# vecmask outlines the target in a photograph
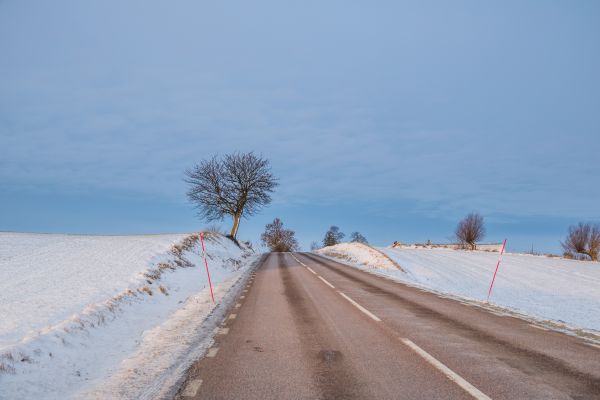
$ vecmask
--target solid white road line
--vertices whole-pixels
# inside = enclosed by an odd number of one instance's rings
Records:
[[[306,268],[311,272],[316,275],[317,274],[314,270],[309,267]]]
[[[592,343],[587,342],[589,343],[586,343],[586,345],[599,349],[600,349],[600,345]]]
[[[182,396],[187,397],[195,397],[202,383],[202,379],[197,379],[190,381],[186,386],[183,392],[182,391]]]
[[[334,289],[336,288],[330,283],[322,277],[320,276],[317,277],[330,287]]]
[[[429,363],[441,372],[476,399],[479,400],[491,400],[491,398],[486,395],[450,369],[432,356],[409,339],[405,338],[400,338],[401,341]]]
[[[213,347],[209,349],[206,355],[206,357],[214,358],[216,355],[219,349],[218,347]]]
[[[381,319],[380,319],[375,315],[353,300],[349,297],[343,293],[338,291],[338,293],[342,296],[361,311],[377,322],[381,322]]]

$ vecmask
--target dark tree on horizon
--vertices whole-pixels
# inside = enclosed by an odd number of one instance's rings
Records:
[[[275,218],[272,223],[266,224],[264,233],[261,236],[262,243],[266,246],[273,252],[289,252],[296,251],[300,248],[295,237],[295,232],[288,229],[284,229],[282,221],[278,218]]]
[[[569,227],[569,231],[565,242],[560,242],[567,256],[584,260],[588,259],[592,261],[597,261],[600,251],[600,225],[596,224],[580,222],[577,226],[573,226]]]
[[[255,214],[271,202],[271,193],[278,184],[276,179],[271,172],[269,160],[256,155],[252,152],[228,154],[220,158],[216,156],[201,162],[185,172],[185,182],[189,184],[188,197],[198,211],[198,216],[207,221],[221,220],[227,216],[231,216],[233,223],[230,234],[231,238],[236,239],[241,219]]]
[[[484,221],[483,217],[477,213],[469,213],[463,220],[459,222],[455,231],[455,236],[461,246],[475,250],[476,248],[476,243],[483,239],[486,233]]]
[[[368,241],[365,236],[364,236],[359,232],[352,232],[350,236],[350,241],[356,243],[368,244]]]
[[[341,240],[345,237],[344,233],[340,232],[339,227],[335,226],[331,226],[328,231],[327,231],[323,240],[323,247],[332,246],[337,244],[341,242]]]

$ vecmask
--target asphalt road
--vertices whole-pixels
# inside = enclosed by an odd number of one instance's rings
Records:
[[[600,348],[594,347],[577,338],[531,325],[524,320],[495,313],[398,283],[307,253],[271,253],[257,271],[215,337],[215,343],[204,358],[193,365],[178,395],[182,399],[553,399],[600,399]]]

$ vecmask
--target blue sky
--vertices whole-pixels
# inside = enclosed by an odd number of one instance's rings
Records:
[[[29,1],[3,0],[0,11],[0,230],[87,233],[188,232],[203,226],[186,200],[182,171],[211,154],[253,150],[269,158],[281,182],[270,208],[242,224],[239,237],[256,240],[266,223],[277,215],[297,233],[304,247],[322,237],[328,225],[337,224],[346,234],[358,229],[373,243],[385,245],[395,241],[446,241],[460,218],[470,211],[480,211],[488,222],[488,241],[508,239],[511,250],[558,251],[568,226],[582,220],[599,221],[600,83],[600,3],[595,1],[419,2],[309,1],[301,3],[224,1]]]

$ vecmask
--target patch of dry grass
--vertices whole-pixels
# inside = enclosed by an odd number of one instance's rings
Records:
[[[138,291],[143,294],[144,293],[148,294],[148,295],[152,296],[153,294],[152,290],[147,286],[145,286],[141,288],[138,288]]]

